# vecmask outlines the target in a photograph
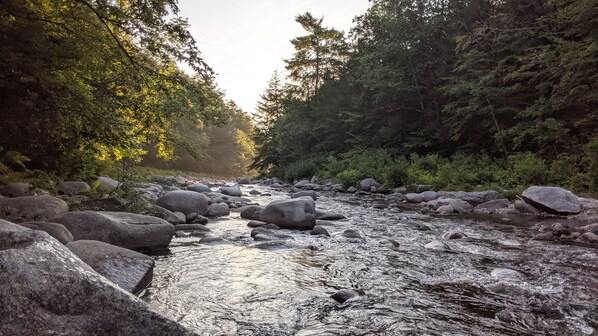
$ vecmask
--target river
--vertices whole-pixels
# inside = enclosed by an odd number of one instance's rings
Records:
[[[384,198],[346,194],[320,193],[316,208],[344,214],[348,219],[325,225],[332,237],[314,236],[308,232],[280,230],[294,238],[281,246],[255,247],[247,222],[235,213],[207,224],[214,235],[227,239],[229,243],[199,244],[199,238],[174,238],[168,253],[156,256],[153,284],[140,295],[151,307],[202,335],[542,335],[593,335],[598,319],[598,251],[590,247],[529,240],[532,234],[531,226],[537,219],[464,215],[446,216],[422,214],[417,207],[383,208]],[[251,196],[256,203],[265,205],[274,200],[288,197],[288,193],[273,191],[266,187],[254,187],[273,196]],[[352,289],[361,295],[342,304],[329,297],[340,289]],[[450,250],[439,251],[425,248],[426,243],[440,239],[449,246]],[[461,239],[442,240],[441,235],[450,230],[460,231],[467,236]],[[346,239],[341,233],[347,229],[357,230],[365,239]]]

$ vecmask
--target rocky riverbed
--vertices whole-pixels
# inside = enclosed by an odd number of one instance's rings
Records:
[[[346,190],[338,185],[305,181],[290,186],[275,180],[254,181],[243,179],[232,185],[174,177],[155,177],[155,183],[134,185],[144,202],[134,208],[145,215],[125,213],[133,200],[89,199],[76,194],[87,188],[79,183],[65,183],[65,196],[26,196],[31,190],[20,185],[3,187],[0,192],[13,197],[0,199],[0,211],[5,219],[26,224],[19,226],[1,221],[0,267],[11,272],[2,272],[2,282],[13,284],[0,290],[0,301],[4,302],[0,335],[23,331],[33,336],[56,333],[77,334],[77,330],[97,330],[115,335],[144,334],[267,335],[593,335],[598,328],[598,261],[596,235],[596,202],[560,189],[529,190],[516,203],[501,199],[492,191],[474,193],[423,191],[408,194],[402,190],[387,191],[373,181],[362,181],[359,190]],[[109,191],[117,182],[105,177],[102,185]],[[113,323],[121,310],[136,311]],[[126,292],[137,293],[142,301]],[[27,294],[34,286],[36,295]]]

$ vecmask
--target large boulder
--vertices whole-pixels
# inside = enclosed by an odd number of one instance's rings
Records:
[[[302,197],[299,198],[275,201],[266,206],[260,215],[260,220],[269,223],[273,223],[284,229],[312,230],[315,225],[316,216],[315,215],[315,201],[310,197]]]
[[[63,244],[67,244],[73,241],[74,239],[72,235],[68,229],[64,225],[56,223],[44,222],[28,222],[24,223],[19,224],[29,229],[43,231],[47,233],[51,236],[56,239]]]
[[[238,197],[242,196],[242,192],[239,186],[240,185],[233,185],[231,186],[224,186],[220,188],[220,192],[223,194],[231,196]]]
[[[0,199],[0,217],[13,222],[42,221],[46,221],[51,218],[67,212],[69,209],[68,204],[64,201],[58,198],[46,195],[40,196],[26,196]]]
[[[256,205],[252,205],[242,208],[241,213],[240,211],[241,218],[245,219],[256,220],[260,220],[262,211],[264,210],[264,207]]]
[[[185,214],[195,213],[201,215],[206,215],[208,208],[209,198],[205,195],[197,192],[185,190],[175,190],[177,191],[172,191],[161,197],[156,202],[156,204],[173,212],[181,212]]]
[[[153,258],[141,253],[95,240],[79,240],[67,244],[66,247],[70,250],[94,270],[128,292],[136,293],[148,286],[151,282],[153,275],[154,262]]]
[[[209,206],[207,215],[213,217],[215,217],[226,216],[230,214],[230,209],[227,203],[214,203]]]
[[[524,201],[538,209],[551,214],[564,215],[579,214],[582,209],[581,204],[577,196],[570,191],[557,187],[537,186],[533,186],[528,188],[521,194]]]
[[[424,199],[422,195],[418,193],[409,193],[405,195],[406,200],[411,203],[420,203],[425,200]]]
[[[359,185],[361,190],[368,191],[372,189],[373,188],[378,188],[380,185],[381,184],[374,179],[372,178],[367,178],[363,180],[362,180]]]
[[[0,187],[0,195],[11,197],[19,197],[31,195],[31,190],[33,186],[27,183],[17,182],[12,182]]]
[[[202,193],[203,192],[211,192],[211,188],[208,186],[204,184],[200,183],[195,183],[197,184],[192,184],[188,186],[187,185],[187,189],[193,191]]]
[[[2,303],[0,311],[0,335],[113,335],[117,336],[166,335],[192,335],[194,334],[179,324],[153,311],[139,299],[116,286],[83,262],[64,246],[44,232],[31,230],[5,221],[0,220],[0,284],[0,299]]]
[[[82,181],[62,181],[64,182],[60,182],[58,186],[58,190],[63,194],[68,195],[77,195],[86,192],[90,192],[91,188],[86,182]]]
[[[70,212],[62,215],[51,220],[52,222],[61,223],[72,233],[74,240],[96,240],[122,247],[134,250],[150,250],[164,248],[168,246],[174,234],[174,226],[162,219],[155,217],[123,212],[103,212],[82,211],[78,212]]]

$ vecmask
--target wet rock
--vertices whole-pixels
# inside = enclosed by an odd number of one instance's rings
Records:
[[[273,189],[280,189],[284,187],[279,183],[273,183],[273,184],[269,186]]]
[[[252,184],[252,180],[249,178],[239,178],[237,181],[238,184],[243,185]]]
[[[300,191],[296,193],[295,193],[290,197],[292,198],[307,197],[311,197],[314,201],[317,200],[317,194],[315,191],[311,190],[307,190],[305,191]]]
[[[186,217],[181,221],[182,218],[177,217],[174,213],[169,210],[159,206],[153,204],[149,204],[140,214],[161,218],[174,225],[186,222]]]
[[[272,223],[267,223],[264,227],[264,228],[272,230],[278,230],[282,229],[277,225]]]
[[[405,195],[406,200],[411,203],[421,203],[424,199],[422,195],[415,193],[409,193]]]
[[[67,244],[67,248],[94,270],[125,290],[132,293],[136,293],[148,286],[151,282],[153,275],[154,262],[153,258],[131,250],[108,244],[103,242],[90,240],[79,240]]]
[[[254,228],[251,232],[250,235],[252,238],[259,234],[266,235],[274,235],[276,234],[272,231],[263,227],[256,227],[258,228]]]
[[[331,189],[336,192],[344,192],[346,191],[343,185],[341,184],[335,184],[331,186]]]
[[[208,203],[209,199],[206,195],[192,191],[184,190],[179,190],[170,192],[159,198],[156,202],[156,204],[169,210],[175,212],[181,212],[186,215],[190,213],[196,213],[200,215],[205,215],[208,210]]]
[[[415,225],[415,228],[420,231],[431,231],[432,229],[431,227],[426,224],[419,223]]]
[[[207,236],[209,237],[204,237],[199,240],[200,245],[201,244],[208,245],[218,245],[229,244],[233,243],[221,237]]]
[[[229,206],[225,203],[214,203],[209,206],[207,215],[213,217],[215,217],[226,216],[230,214],[230,210]]]
[[[401,193],[393,193],[389,195],[388,194],[387,199],[394,201],[401,201],[406,200],[406,196]]]
[[[442,237],[444,239],[450,240],[455,239],[461,239],[466,237],[466,235],[459,231],[453,230],[452,230],[443,234]]]
[[[473,205],[472,205],[466,201],[458,199],[450,202],[449,205],[453,208],[455,212],[460,213],[466,213],[472,210],[473,209]]]
[[[344,215],[337,213],[328,212],[324,211],[316,210],[316,219],[321,220],[341,220],[346,218]]]
[[[298,248],[302,247],[292,242],[294,241],[288,239],[281,239],[279,240],[267,241],[257,242],[253,244],[250,245],[250,247],[256,248],[264,250],[276,250],[283,249]]]
[[[243,219],[257,220],[259,221],[260,220],[260,216],[262,212],[264,209],[264,207],[255,205],[251,205],[253,206],[248,206],[243,209],[240,214]]]
[[[580,201],[575,194],[565,189],[557,187],[533,186],[528,188],[522,193],[522,197],[525,202],[543,211],[551,214],[564,215],[578,214],[582,210]]]
[[[334,224],[334,223],[328,220],[321,220],[317,219],[315,225],[318,226],[333,226]]]
[[[483,212],[488,211],[495,211],[499,209],[508,208],[510,204],[508,199],[504,198],[500,199],[492,200],[491,201],[485,202],[478,205],[474,208],[475,211],[479,211]]]
[[[220,191],[222,194],[231,196],[238,197],[242,196],[242,192],[239,186],[240,185],[233,185],[231,186],[225,186],[220,188]]]
[[[431,250],[438,251],[446,251],[450,250],[450,247],[446,244],[443,242],[438,240],[434,240],[424,246],[424,248]]]
[[[348,229],[344,231],[343,230],[342,236],[346,238],[355,239],[364,239],[361,234],[357,231],[352,229]]]
[[[259,227],[263,227],[268,224],[268,223],[260,221],[254,220],[252,220],[248,222],[247,226],[250,227],[255,228]]]
[[[98,183],[99,183],[96,189],[99,192],[103,192],[107,193],[112,191],[116,189],[119,185],[120,183],[117,181],[109,177],[101,176],[99,177],[98,178]]]
[[[206,217],[200,215],[196,215],[193,220],[189,221],[190,224],[199,224],[204,225],[208,223],[209,221],[210,220]]]
[[[342,289],[332,295],[330,297],[340,303],[344,303],[349,300],[353,298],[358,297],[358,293],[355,291],[351,289]]]
[[[312,235],[322,235],[330,237],[330,235],[328,231],[323,227],[319,226],[315,226],[310,233]]]
[[[439,196],[438,192],[434,191],[423,191],[425,192],[421,192],[420,194],[425,202],[431,201],[437,199]]]
[[[186,221],[186,217],[184,213],[180,212],[176,211],[178,212],[173,212],[177,219],[177,223],[185,223]]]
[[[19,197],[28,196],[32,194],[30,192],[33,186],[27,183],[16,182],[12,182],[0,187],[0,195],[11,197]]]
[[[502,280],[521,280],[525,278],[525,277],[522,273],[515,270],[504,268],[496,268],[491,271],[491,276],[497,279]]]
[[[46,195],[41,196],[26,196],[0,199],[0,217],[13,222],[42,221],[46,221],[56,216],[67,212],[69,208],[66,202],[58,198]]]
[[[2,302],[2,323],[0,323],[0,335],[108,335],[123,336],[194,335],[189,330],[151,310],[144,302],[119,288],[76,257],[71,251],[44,232],[31,230],[4,221],[0,223],[1,248],[0,253],[0,283],[0,302]]]
[[[584,232],[578,239],[578,240],[594,244],[598,244],[598,235],[592,232]]]
[[[47,233],[51,236],[56,239],[61,243],[65,245],[74,240],[73,236],[70,232],[64,225],[56,223],[44,222],[27,222],[19,224],[32,230],[36,230],[43,231]]]
[[[524,214],[538,214],[541,212],[540,211],[531,205],[524,202],[525,201],[519,200],[515,200],[514,205],[515,209],[521,213]]]
[[[533,240],[542,241],[551,241],[555,240],[555,238],[552,233],[553,232],[544,232],[536,234],[532,237]]]
[[[202,183],[197,183],[187,186],[187,190],[188,190],[201,193],[206,192],[211,192],[211,188],[208,186]]]
[[[275,224],[285,229],[290,229],[309,230],[313,228],[315,224],[315,203],[311,197],[302,197],[293,199],[285,200],[275,201],[266,206],[260,215],[260,220],[266,222]]]
[[[99,240],[114,245],[135,250],[147,250],[158,249],[167,247],[171,240],[174,233],[174,226],[160,218],[130,213],[120,212],[103,212],[82,211],[78,212],[70,212],[54,218],[50,221],[62,224],[72,233],[74,240]]]
[[[354,193],[358,190],[354,187],[352,186],[348,188],[347,191],[347,192],[352,193]]]
[[[372,178],[367,178],[359,182],[360,189],[365,191],[369,191],[373,188],[378,188],[380,185],[381,184],[374,179]]]
[[[302,180],[294,184],[295,189],[296,188],[301,189],[305,186],[311,182],[307,180]]]
[[[454,208],[449,204],[450,205],[445,205],[441,206],[437,209],[437,213],[438,212],[442,214],[449,214],[454,213],[456,212]]]
[[[397,248],[401,246],[401,243],[399,241],[392,239],[389,240],[389,241],[393,246]]]
[[[255,241],[272,241],[281,240],[292,239],[292,237],[288,235],[276,234],[258,234],[253,237]]]
[[[211,230],[204,225],[200,224],[180,224],[175,226],[175,230],[178,231],[199,231],[210,232]]]
[[[59,192],[63,194],[70,195],[77,195],[83,193],[88,192],[92,189],[91,188],[86,182],[82,181],[64,181],[59,183],[58,188]]]
[[[250,193],[248,194],[253,195],[258,195],[263,194],[259,191],[254,189],[248,192]]]
[[[598,234],[598,223],[595,223],[593,224],[588,225],[584,226],[578,228],[579,232],[583,233],[587,232],[591,232],[595,234]]]

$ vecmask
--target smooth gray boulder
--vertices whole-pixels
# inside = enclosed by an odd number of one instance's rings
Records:
[[[88,192],[92,189],[91,188],[86,182],[82,181],[64,181],[59,183],[58,188],[59,192],[63,194],[72,196],[73,195],[77,195],[83,193]]]
[[[208,209],[207,216],[215,217],[226,216],[230,214],[230,209],[227,203],[214,203],[210,205]]]
[[[242,196],[242,192],[239,186],[240,185],[233,185],[231,186],[224,186],[220,188],[220,191],[222,194],[231,196],[238,197]]]
[[[302,180],[294,184],[295,189],[296,188],[300,188],[300,189],[304,187],[309,184],[310,184],[310,181],[306,180]]]
[[[102,192],[110,192],[117,188],[119,186],[119,182],[109,177],[101,176],[99,177],[98,178],[98,185],[96,188],[97,191]]]
[[[71,251],[44,232],[32,230],[4,221],[0,220],[0,270],[0,300],[2,308],[0,312],[0,335],[99,335],[130,336],[195,335],[190,331],[177,323],[153,311],[142,301],[100,275],[74,255]]]
[[[50,221],[62,224],[72,233],[74,240],[96,240],[122,247],[134,250],[149,250],[165,248],[168,246],[174,234],[174,226],[162,219],[155,217],[123,212],[103,212],[81,211],[79,212],[70,212],[54,218]]]
[[[580,201],[577,196],[570,191],[559,187],[533,186],[526,189],[522,194],[522,198],[526,203],[530,204],[536,208],[547,213],[559,215],[566,215],[577,214],[582,211],[582,207]]]
[[[361,181],[360,180],[359,186],[361,190],[365,191],[369,191],[373,188],[378,188],[380,185],[381,184],[374,179],[372,178],[367,178]]]
[[[211,192],[211,188],[208,186],[204,184],[200,183],[195,183],[197,184],[194,184],[187,186],[187,189],[191,191],[203,193],[201,192]]]
[[[46,195],[40,196],[26,196],[0,199],[0,217],[13,222],[42,221],[46,221],[58,215],[65,213],[69,210],[68,204],[64,201],[58,198]]]
[[[423,199],[423,201],[428,202],[437,199],[439,196],[438,192],[434,191],[425,191],[420,193]]]
[[[181,212],[185,214],[196,213],[200,215],[205,215],[208,210],[209,199],[206,195],[192,191],[186,190],[175,190],[177,191],[172,191],[159,198],[156,202],[156,204],[173,212]]]
[[[32,230],[36,230],[43,231],[47,233],[51,236],[56,239],[61,243],[65,245],[74,240],[73,236],[67,228],[63,225],[58,223],[44,222],[26,222],[18,224]]]
[[[315,226],[310,233],[312,235],[321,235],[330,237],[330,234],[324,227],[320,226]]]
[[[70,250],[94,270],[128,292],[137,293],[149,285],[153,277],[154,259],[141,253],[99,241],[91,240],[79,240],[67,244],[66,247]]]
[[[307,197],[311,197],[314,201],[317,200],[317,194],[315,191],[311,190],[303,190],[305,191],[300,191],[293,194],[292,194],[291,198]]]
[[[243,208],[240,213],[242,219],[247,219],[261,221],[261,214],[265,207],[254,205],[250,206],[248,206]]]
[[[143,210],[141,214],[157,217],[165,220],[170,223],[175,225],[186,222],[186,218],[181,221],[181,218],[177,217],[174,212],[154,204],[150,204]]]
[[[315,225],[316,218],[315,213],[315,201],[310,197],[302,197],[293,199],[275,201],[266,206],[260,215],[260,220],[269,223],[273,223],[284,229],[312,230]]]
[[[420,203],[424,201],[424,199],[422,195],[417,193],[409,193],[405,195],[406,200],[411,203]]]
[[[0,195],[11,197],[19,197],[31,195],[31,189],[34,187],[28,183],[16,182],[12,182],[0,187]]]

